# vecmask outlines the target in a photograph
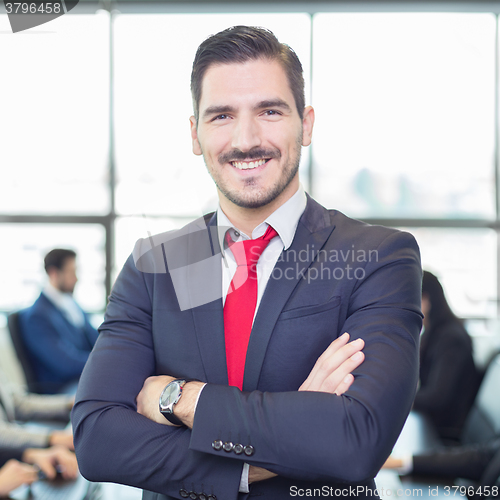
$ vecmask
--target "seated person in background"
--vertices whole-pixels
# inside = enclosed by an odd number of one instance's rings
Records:
[[[451,442],[458,441],[465,419],[472,405],[480,383],[480,377],[473,360],[471,340],[462,323],[451,310],[446,300],[443,289],[436,276],[424,270],[422,289],[422,311],[424,315],[424,330],[421,337],[420,354],[420,386],[415,399],[413,409],[429,416],[442,440]]]
[[[58,446],[47,449],[4,449],[0,447],[0,496],[5,496],[23,484],[31,484],[39,478],[39,470],[49,479],[55,479],[58,470],[64,479],[76,479],[78,468],[75,454],[63,447]],[[0,429],[0,438],[4,432]]]
[[[428,453],[411,456],[396,457],[390,456],[382,468],[396,469],[399,474],[412,474],[416,475],[467,479],[479,482],[482,487],[500,485],[500,437],[484,443],[452,447],[448,447]],[[493,496],[499,496],[498,489],[496,493],[492,491]]]
[[[68,449],[74,449],[72,431],[56,430],[41,425],[34,427],[25,427],[15,421],[55,421],[68,422],[70,413],[74,400],[73,396],[61,395],[49,395],[27,394],[21,390],[14,388],[5,375],[0,369],[0,449],[7,450],[16,450],[28,448],[45,448],[51,446],[62,446]]]
[[[66,385],[77,382],[98,335],[97,330],[91,326],[87,316],[72,297],[77,280],[76,271],[76,254],[73,250],[55,249],[47,254],[44,261],[49,280],[34,305],[19,314],[20,327],[27,350],[32,360],[34,369],[40,385],[44,387],[43,392],[50,393],[58,392]]]

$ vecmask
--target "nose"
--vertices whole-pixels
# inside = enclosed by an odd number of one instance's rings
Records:
[[[232,147],[241,151],[246,152],[250,151],[252,148],[259,147],[262,142],[260,130],[260,127],[256,120],[249,117],[241,117],[237,122],[233,130]]]

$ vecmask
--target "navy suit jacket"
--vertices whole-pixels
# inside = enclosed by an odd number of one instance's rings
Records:
[[[247,352],[243,390],[228,386],[223,321],[221,262],[215,216],[202,218],[180,230],[139,241],[114,285],[100,337],[82,375],[73,412],[75,444],[81,473],[90,480],[119,482],[147,489],[144,498],[155,499],[183,498],[191,493],[213,495],[220,500],[232,500],[258,496],[278,500],[311,488],[354,489],[361,498],[374,486],[373,478],[393,447],[412,405],[418,379],[418,344],[421,325],[421,271],[418,248],[412,235],[383,227],[370,226],[324,208],[309,197],[306,210],[300,219],[292,245],[281,256],[268,283],[255,318]],[[135,399],[146,378],[159,373],[208,381],[199,399],[192,430],[159,425],[136,413]],[[355,381],[345,395],[297,391],[326,347],[345,331],[365,340],[365,362],[354,371]],[[273,479],[252,484],[250,494],[238,494],[243,462],[264,467],[279,475]],[[254,447],[253,456],[215,449],[212,444],[217,440]],[[188,284],[192,308],[187,308],[181,284]],[[209,302],[211,293],[199,299],[209,288],[216,298]]]
[[[63,313],[42,293],[30,308],[20,311],[19,318],[21,334],[40,386],[43,392],[51,393],[56,392],[66,384],[78,380],[85,364],[98,336],[97,330],[93,328],[85,313],[85,322],[82,328],[77,327],[69,321]]]

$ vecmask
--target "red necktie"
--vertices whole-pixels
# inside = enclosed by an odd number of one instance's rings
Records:
[[[269,225],[266,233],[261,237],[256,239],[233,242],[228,231],[226,235],[226,241],[232,252],[237,264],[237,268],[230,285],[224,305],[224,326],[228,379],[229,385],[238,387],[242,389],[246,355],[256,306],[258,289],[256,266],[261,255],[271,239],[277,236],[277,232]]]

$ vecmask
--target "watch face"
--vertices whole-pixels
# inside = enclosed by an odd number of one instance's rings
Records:
[[[165,388],[160,398],[161,411],[173,413],[173,406],[178,400],[180,395],[181,389],[181,384],[177,381],[173,381]]]
[[[165,390],[162,397],[162,404],[168,405],[169,404],[174,401],[179,391],[179,388],[177,384],[170,384]]]

